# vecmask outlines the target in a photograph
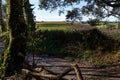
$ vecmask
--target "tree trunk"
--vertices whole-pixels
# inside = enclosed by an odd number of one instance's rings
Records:
[[[8,63],[6,70],[6,75],[11,75],[15,73],[15,72],[19,72],[22,68],[22,64],[23,64],[26,53],[26,46],[27,30],[27,26],[24,18],[23,11],[23,4],[22,6],[23,0],[10,0],[10,15],[9,22],[9,26],[11,30],[12,36],[12,40],[9,54],[10,56],[10,57],[9,61],[5,61]]]

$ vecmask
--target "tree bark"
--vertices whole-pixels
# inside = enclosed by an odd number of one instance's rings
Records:
[[[18,72],[22,69],[22,65],[24,61],[26,53],[26,46],[27,30],[27,25],[26,25],[23,13],[23,5],[22,7],[23,0],[10,0],[10,15],[9,22],[9,26],[11,30],[12,36],[12,41],[9,54],[10,56],[9,62],[8,60],[7,62],[8,64],[6,70],[6,75],[11,75],[15,73],[13,72]]]

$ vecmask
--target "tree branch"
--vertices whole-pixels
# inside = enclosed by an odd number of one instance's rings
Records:
[[[108,6],[115,7],[120,7],[120,1],[115,0],[117,1],[111,1],[101,0],[101,2],[102,2],[108,5]]]

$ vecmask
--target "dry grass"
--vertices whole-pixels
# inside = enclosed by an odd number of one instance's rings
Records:
[[[120,41],[120,29],[100,29],[100,31],[109,36],[116,40]]]
[[[108,53],[100,52],[93,55],[95,56],[91,56],[93,57],[88,60],[92,59],[91,62],[95,64],[102,64],[103,65],[108,64],[112,64],[119,63],[120,61],[120,51],[118,51],[109,53],[107,52]]]

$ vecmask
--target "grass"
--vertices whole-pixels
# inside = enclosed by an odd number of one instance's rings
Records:
[[[101,29],[108,28],[109,29],[116,28],[117,30],[118,26],[119,23],[111,22],[113,23],[105,23],[107,24],[103,23],[100,23],[100,25],[97,25],[96,28]]]
[[[67,27],[62,27],[64,26],[60,27],[53,27],[55,26],[49,27],[39,26],[35,28],[37,28],[36,32],[37,31],[41,31],[39,30],[43,31],[48,30],[48,31],[59,30],[66,31],[67,29]]]
[[[51,31],[58,30],[59,32],[59,30],[67,32],[71,31],[69,32],[79,30],[84,28],[88,28],[91,27],[87,24],[84,24],[77,22],[73,24],[66,22],[40,22],[36,24],[36,31],[47,31],[45,30]]]
[[[95,52],[91,57],[90,56],[87,60],[92,63],[101,65],[108,64],[115,64],[120,62],[120,50],[116,51],[118,52],[109,53],[111,52],[104,52],[106,53],[102,52],[103,53],[100,52],[95,54]]]
[[[106,35],[111,37],[116,40],[120,41],[120,29],[111,29],[109,30],[105,29],[101,29],[103,30],[99,30],[104,34],[106,34]]]
[[[37,23],[36,27],[37,31],[41,30],[42,31],[49,30],[47,31],[59,30],[66,31],[68,26],[68,25],[64,23],[60,23],[56,22],[57,23],[49,22],[44,23],[46,22],[40,22],[42,23]]]
[[[106,28],[106,25],[97,25],[96,28],[101,29]]]

